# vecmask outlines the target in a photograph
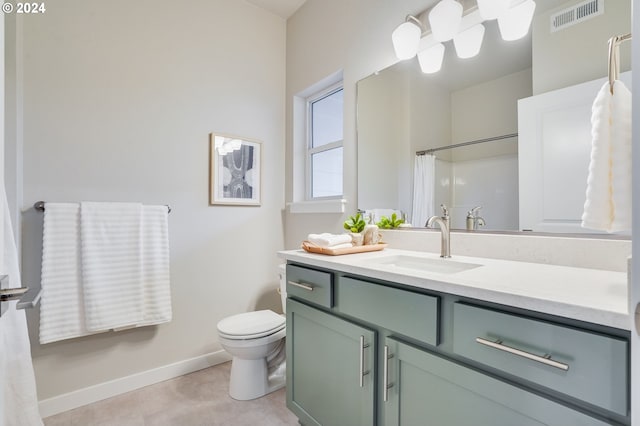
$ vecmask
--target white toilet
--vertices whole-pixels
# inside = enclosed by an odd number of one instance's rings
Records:
[[[221,320],[217,325],[219,341],[223,348],[233,356],[229,389],[229,393],[232,398],[238,400],[249,400],[258,398],[283,387],[286,381],[285,370],[285,329],[286,317],[269,310],[263,310],[234,315]],[[280,282],[280,289],[283,312],[286,304],[286,289],[285,266],[281,264],[279,268]]]

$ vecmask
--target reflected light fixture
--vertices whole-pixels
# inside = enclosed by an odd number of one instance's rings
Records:
[[[477,5],[481,16],[483,20],[491,20],[496,19],[503,14],[508,10],[511,2],[510,0],[477,0]]]
[[[401,60],[413,58],[417,53],[422,33],[422,28],[419,20],[412,16],[408,16],[406,21],[397,27],[392,34],[392,40],[396,56]]]
[[[532,0],[525,0],[525,1],[509,9],[502,15],[498,19],[498,25],[502,39],[506,41],[511,41],[523,38],[528,32],[532,21],[536,6],[536,3]]]
[[[477,24],[461,32],[454,37],[453,41],[457,56],[462,59],[471,58],[475,56],[479,53],[482,44],[485,31],[485,27],[481,24]]]
[[[242,144],[241,140],[237,139],[233,139],[225,137],[219,136],[215,136],[215,148],[220,155],[225,155],[234,151],[241,150]]]
[[[441,69],[445,51],[445,47],[442,43],[438,43],[418,53],[418,59],[420,67],[423,73],[428,74],[437,72]]]
[[[457,0],[441,0],[431,11],[428,16],[429,21],[433,35],[438,41],[442,42],[450,40],[457,34],[462,19],[463,9],[462,5]]]

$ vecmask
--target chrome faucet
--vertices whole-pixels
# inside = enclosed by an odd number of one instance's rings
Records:
[[[440,257],[445,258],[450,258],[450,233],[448,215],[441,217],[437,216],[433,216],[428,219],[426,223],[426,227],[433,228],[434,224],[438,224],[440,228],[441,234],[441,253]],[[442,209],[446,211],[444,207]]]
[[[476,206],[469,211],[466,218],[466,230],[477,230],[481,226],[485,226],[485,222],[483,218],[478,216],[478,211],[483,207],[479,206]]]
[[[445,204],[441,204],[440,206],[442,210],[442,219],[446,224],[448,229],[450,229],[450,217],[448,209],[446,205]]]

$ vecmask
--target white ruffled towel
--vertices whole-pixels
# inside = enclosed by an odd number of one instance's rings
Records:
[[[600,90],[593,104],[591,121],[592,125],[592,147],[584,211],[582,218],[582,227],[610,232],[631,231],[632,221],[631,207],[632,203],[631,187],[632,177],[631,140],[632,121],[631,114],[631,93],[621,81],[616,80],[614,84],[614,95],[611,94],[609,82],[606,82]]]
[[[308,234],[307,240],[313,244],[319,247],[335,249],[343,248],[352,247],[352,237],[348,234],[340,234],[322,233],[320,234]]]

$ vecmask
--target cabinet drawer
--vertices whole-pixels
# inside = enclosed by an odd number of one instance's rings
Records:
[[[339,277],[336,286],[336,305],[341,312],[406,336],[436,346],[439,342],[439,298],[431,296],[352,278]]]
[[[307,301],[330,309],[333,305],[332,282],[333,274],[329,272],[324,272],[288,264],[286,267],[287,293],[287,297],[293,297]]]
[[[454,340],[453,349],[455,353],[505,372],[624,416],[628,414],[628,342],[624,339],[603,335],[557,324],[459,303],[454,304]]]

